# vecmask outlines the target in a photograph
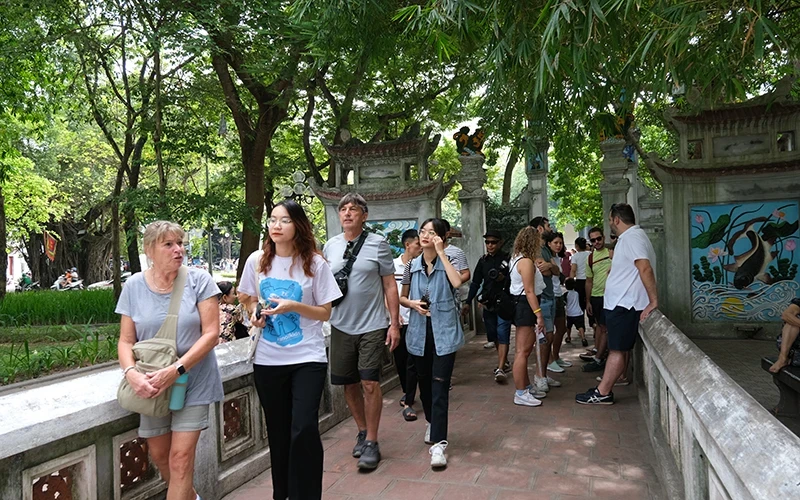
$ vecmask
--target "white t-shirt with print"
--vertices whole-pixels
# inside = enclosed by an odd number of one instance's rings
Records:
[[[402,256],[399,256],[394,259],[395,273],[395,278],[398,289],[398,294],[402,295],[402,283],[406,265],[402,261]],[[409,321],[410,309],[400,305],[399,310],[401,325],[407,325]]]
[[[259,250],[250,255],[246,263],[238,289],[243,293],[255,297],[259,296],[266,302],[273,296],[290,299],[310,305],[321,305],[331,302],[342,295],[325,259],[320,255],[315,255],[312,267],[312,277],[307,276],[303,271],[302,259],[298,257],[292,266],[292,258],[275,256],[269,273],[265,274],[258,271],[259,264],[263,251]],[[256,351],[254,363],[267,366],[278,366],[312,362],[327,362],[324,337],[322,328],[323,322],[304,317],[294,312],[268,316],[266,325]]]

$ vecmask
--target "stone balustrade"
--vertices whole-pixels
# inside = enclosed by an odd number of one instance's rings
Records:
[[[163,497],[166,485],[148,459],[146,440],[137,439],[138,416],[125,411],[116,403],[116,392],[122,375],[117,366],[37,385],[21,390],[7,390],[0,394],[0,498],[31,500],[141,500]],[[218,499],[270,467],[265,420],[253,385],[252,365],[246,362],[247,340],[218,345],[216,351],[225,391],[225,401],[211,406],[208,429],[202,433],[199,441],[195,473],[195,485],[203,498]],[[342,389],[326,383],[320,410],[320,431],[324,432],[349,416]],[[398,384],[392,358],[386,350],[383,388],[387,390]]]
[[[640,401],[661,469],[662,483],[667,487],[669,498],[684,498],[688,500],[730,500],[800,498],[800,482],[796,474],[800,466],[800,439],[786,428],[738,385],[661,313],[656,311],[639,327],[643,342],[637,345],[635,362]],[[756,365],[760,362],[756,356],[751,362]]]

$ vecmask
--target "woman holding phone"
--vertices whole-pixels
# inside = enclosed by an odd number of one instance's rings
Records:
[[[416,367],[421,400],[427,422],[425,442],[432,445],[429,451],[433,468],[447,467],[446,458],[450,380],[452,375],[456,352],[464,343],[464,336],[459,319],[460,309],[457,296],[457,289],[462,283],[462,277],[444,253],[444,241],[447,231],[446,223],[442,219],[433,218],[424,221],[419,232],[422,254],[407,264],[402,282],[401,305],[411,309],[406,337],[407,348],[414,361]]]
[[[268,222],[268,234],[261,250],[250,255],[246,263],[238,289],[239,299],[251,316],[251,324],[263,329],[254,358],[254,381],[266,418],[272,465],[273,495],[274,500],[320,499],[322,495],[323,450],[318,427],[318,412],[327,372],[327,360],[322,325],[331,315],[331,302],[342,296],[329,266],[317,249],[311,224],[302,207],[291,199],[275,205]]]

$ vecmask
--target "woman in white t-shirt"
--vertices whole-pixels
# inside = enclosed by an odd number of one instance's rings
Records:
[[[569,277],[575,279],[575,289],[578,293],[581,310],[585,312],[586,304],[586,294],[585,290],[586,280],[586,268],[588,263],[588,259],[591,254],[587,246],[587,240],[582,237],[578,237],[575,241],[575,247],[577,251],[571,258],[571,272]]]
[[[556,312],[554,320],[555,331],[551,345],[551,362],[547,367],[548,370],[557,373],[563,373],[565,368],[573,366],[571,362],[564,360],[560,358],[560,351],[566,332],[567,334],[566,321],[565,299],[562,284],[562,274],[558,276],[553,275],[553,281],[554,293],[556,304]],[[564,243],[563,234],[559,232],[550,232],[544,236],[544,242],[550,250],[560,269],[564,253]]]
[[[318,411],[327,374],[327,359],[322,324],[330,318],[332,301],[340,297],[341,293],[327,263],[317,249],[311,224],[302,208],[290,199],[275,205],[268,222],[268,235],[261,250],[249,255],[238,287],[239,299],[250,313],[253,326],[263,328],[254,359],[254,381],[266,419],[272,466],[273,497],[283,499],[320,499],[322,495],[323,450],[318,427]],[[262,305],[260,317],[255,315],[258,303]]]
[[[538,231],[531,226],[527,226],[518,233],[514,243],[513,256],[510,262],[510,294],[516,297],[517,304],[513,323],[516,327],[515,344],[516,352],[512,369],[516,390],[513,403],[525,406],[539,406],[545,394],[540,392],[535,393],[528,372],[528,359],[533,349],[537,331],[544,332],[544,319],[539,303],[539,298],[545,287],[544,279],[534,262],[540,256],[542,242]]]

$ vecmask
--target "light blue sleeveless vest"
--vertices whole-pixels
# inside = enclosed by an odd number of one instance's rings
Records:
[[[460,310],[456,292],[452,287],[447,277],[445,269],[440,257],[435,263],[433,272],[428,277],[423,268],[423,255],[412,260],[411,267],[411,284],[409,290],[409,300],[420,300],[427,292],[431,302],[430,309],[432,326],[437,355],[441,356],[456,352],[465,342],[459,316]],[[424,356],[426,329],[426,317],[412,310],[410,314],[406,337],[407,351],[415,356]]]

